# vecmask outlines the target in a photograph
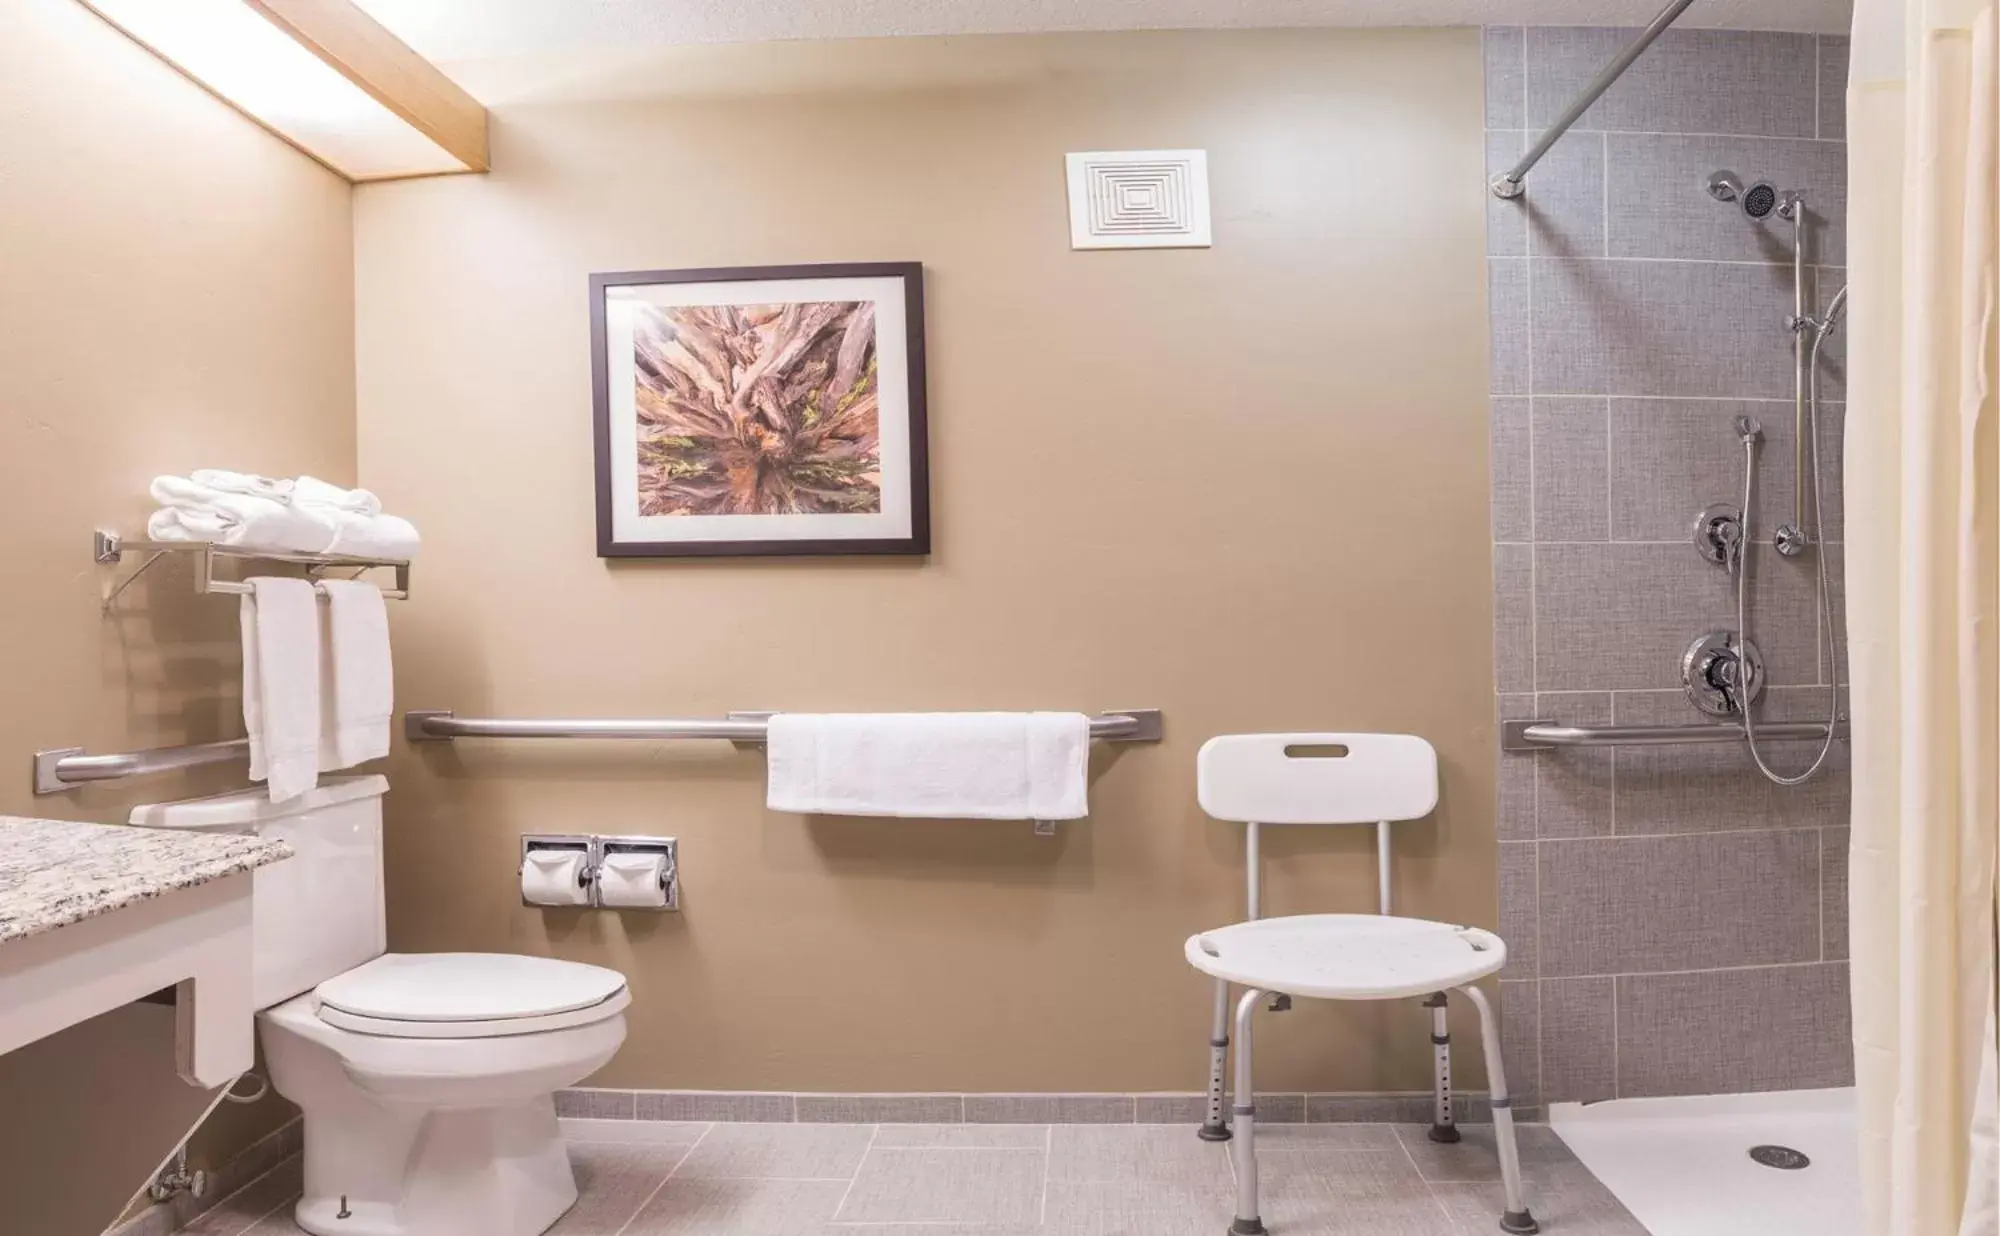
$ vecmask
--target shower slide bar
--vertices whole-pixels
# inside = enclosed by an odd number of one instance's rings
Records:
[[[1491,191],[1499,198],[1517,198],[1525,189],[1524,178],[1549,150],[1611,86],[1650,45],[1692,4],[1694,0],[1671,0],[1647,28],[1612,60],[1557,119],[1525,155],[1511,169],[1494,177],[1490,183]]]
[[[761,745],[766,741],[769,712],[732,712],[724,719],[689,719],[581,720],[461,718],[447,710],[411,710],[404,713],[406,738],[412,742],[447,741],[458,738],[561,738],[658,740],[691,739],[725,740],[746,745]],[[1163,714],[1158,709],[1121,709],[1091,717],[1089,724],[1091,738],[1110,742],[1157,742],[1163,738]]]
[[[1501,723],[1501,750],[1506,751],[1531,751],[1567,747],[1650,746],[1744,742],[1744,729],[1739,723],[1645,726],[1567,726],[1545,720],[1509,720]],[[1759,723],[1755,728],[1759,739],[1786,740],[1822,740],[1827,734],[1825,723]],[[1835,737],[1846,738],[1849,726],[1844,721],[1834,725]]]

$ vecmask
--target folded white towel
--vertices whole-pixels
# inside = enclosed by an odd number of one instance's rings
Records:
[[[905,817],[1056,820],[1082,818],[1087,812],[1088,719],[1081,713],[780,714],[770,718],[767,743],[768,807],[789,812]]]
[[[218,469],[197,469],[190,474],[188,479],[197,485],[224,492],[243,494],[284,502],[290,501],[295,482],[290,479],[279,479]]]
[[[153,481],[149,492],[163,506],[148,519],[148,537],[163,541],[207,541],[253,549],[309,553],[323,552],[337,535],[330,515],[263,497],[219,489],[176,476],[160,476]]]
[[[302,508],[312,510],[328,519],[334,530],[334,535],[324,552],[348,556],[402,560],[414,559],[420,547],[420,538],[414,526],[407,520],[388,514],[365,516],[329,508]]]
[[[243,597],[240,610],[243,651],[243,713],[250,750],[250,777],[266,781],[272,802],[286,801],[315,787],[318,771],[320,721],[320,634],[317,595],[312,581],[254,576],[248,580],[253,592]]]
[[[386,605],[380,590],[369,582],[328,579],[318,585],[328,601],[321,665],[319,750],[318,766],[321,771],[336,770],[388,755],[393,705],[392,669]]]
[[[312,477],[303,475],[289,483],[291,500],[298,505],[330,508],[361,516],[374,516],[382,513],[382,506],[376,495],[365,489],[346,489]]]

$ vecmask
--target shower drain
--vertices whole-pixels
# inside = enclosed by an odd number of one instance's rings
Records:
[[[1761,1165],[1782,1170],[1798,1170],[1808,1167],[1811,1161],[1807,1155],[1793,1148],[1777,1145],[1759,1145],[1751,1148],[1748,1153],[1753,1160]]]

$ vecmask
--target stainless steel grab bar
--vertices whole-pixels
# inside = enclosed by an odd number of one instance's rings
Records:
[[[765,743],[770,712],[731,712],[726,719],[679,719],[583,720],[460,718],[448,710],[410,710],[405,713],[405,735],[411,742],[446,741],[457,738],[629,739],[642,740],[711,739],[754,745]],[[1158,742],[1163,736],[1163,718],[1159,709],[1120,709],[1090,718],[1090,734],[1093,739],[1117,742]]]
[[[74,747],[37,751],[34,757],[34,794],[43,795],[58,793],[86,783],[120,779],[248,759],[248,738],[184,746],[168,747],[113,754],[88,755],[83,748]]]
[[[1503,751],[1533,751],[1563,747],[1650,746],[1743,742],[1744,728],[1736,723],[1681,725],[1584,727],[1568,726],[1545,720],[1511,720],[1502,722],[1501,747]],[[1760,739],[1789,740],[1819,740],[1827,735],[1824,723],[1760,723],[1755,728]],[[1835,737],[1846,738],[1849,725],[1844,721],[1835,724]]]

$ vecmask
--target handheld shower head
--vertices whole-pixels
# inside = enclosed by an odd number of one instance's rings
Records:
[[[1780,208],[1781,200],[1778,191],[1768,182],[1759,181],[1747,185],[1734,173],[1724,169],[1711,174],[1706,183],[1706,191],[1715,201],[1737,203],[1745,215],[1754,220],[1762,220]]]
[[[1746,445],[1754,443],[1761,438],[1762,431],[1760,422],[1752,416],[1744,415],[1736,418],[1735,427],[1740,438]]]

